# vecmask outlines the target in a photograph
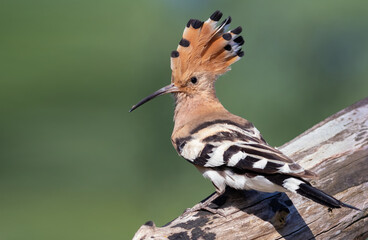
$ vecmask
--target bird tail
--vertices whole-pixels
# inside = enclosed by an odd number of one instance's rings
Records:
[[[312,186],[309,183],[305,182],[299,184],[299,188],[295,190],[295,191],[301,195],[310,199],[318,203],[326,206],[332,208],[338,208],[345,207],[360,211],[362,211],[361,210],[355,207],[342,202],[333,197],[318,189]]]
[[[322,191],[314,187],[309,183],[301,179],[299,179],[292,177],[293,178],[288,178],[284,180],[284,182],[283,187],[284,187],[289,190],[289,191],[298,193],[303,196],[308,198],[318,203],[331,208],[338,208],[345,207],[360,211],[362,210],[348,204],[342,202]]]
[[[325,206],[332,208],[338,208],[345,207],[360,211],[361,210],[353,206],[346,204],[342,202],[322,191],[314,187],[308,182],[300,178],[296,177],[292,177],[285,175],[279,174],[275,174],[270,180],[275,183],[281,185],[286,189],[292,192],[297,193],[314,201]]]

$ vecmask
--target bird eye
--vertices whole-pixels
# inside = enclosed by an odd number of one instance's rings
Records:
[[[193,77],[190,79],[193,84],[196,84],[197,82],[197,78],[195,77]]]

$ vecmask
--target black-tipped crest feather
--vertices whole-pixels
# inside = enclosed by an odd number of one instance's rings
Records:
[[[226,40],[228,41],[231,40],[232,37],[230,33],[225,33],[227,34],[223,34],[222,37]]]
[[[195,19],[193,21],[192,19],[191,26],[195,29],[196,29],[200,28],[203,24],[203,22],[199,20]]]
[[[240,48],[238,43],[231,40],[234,38],[241,40],[238,35],[242,31],[241,27],[238,27],[226,33],[226,29],[231,22],[231,17],[227,17],[222,23],[216,26],[216,22],[222,17],[222,13],[219,11],[215,11],[210,17],[210,19],[204,22],[196,19],[191,19],[188,21],[176,52],[172,53],[171,67],[175,79],[181,79],[183,74],[190,74],[187,72],[209,72],[215,75],[220,75],[231,69],[229,66],[240,59],[238,55]]]
[[[216,22],[220,20],[223,14],[218,10],[214,12],[210,17],[211,20],[216,21]]]
[[[183,38],[182,38],[179,43],[180,46],[184,47],[188,47],[190,44],[191,43],[187,40]]]
[[[242,57],[244,56],[244,52],[240,49],[237,53],[237,56]]]
[[[238,26],[238,27],[232,30],[231,32],[237,35],[241,33],[242,31],[242,30],[241,26]]]
[[[233,40],[235,41],[234,42],[239,44],[237,45],[241,45],[240,46],[244,44],[244,40],[242,36],[239,36]]]
[[[230,51],[231,51],[232,48],[230,44],[227,44],[224,48],[225,50]]]
[[[176,58],[179,57],[179,52],[175,50],[171,52],[171,56],[172,58]]]

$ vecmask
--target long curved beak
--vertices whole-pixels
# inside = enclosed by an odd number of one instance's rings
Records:
[[[158,96],[168,93],[178,92],[179,90],[174,84],[170,84],[158,90],[140,101],[135,105],[133,106],[132,107],[129,112],[131,112],[140,106]]]

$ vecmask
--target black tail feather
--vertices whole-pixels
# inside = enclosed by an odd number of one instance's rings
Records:
[[[304,196],[318,203],[326,206],[332,208],[338,208],[345,207],[360,211],[362,211],[361,210],[353,206],[344,203],[327,194],[320,190],[306,183],[303,183],[299,185],[299,189],[296,190],[296,192],[303,196]]]
[[[341,202],[341,206],[353,209],[358,211],[362,211],[362,210],[351,205]]]

